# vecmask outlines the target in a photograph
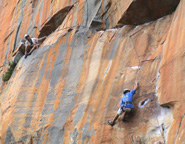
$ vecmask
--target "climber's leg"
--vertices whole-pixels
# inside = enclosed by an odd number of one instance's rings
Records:
[[[39,44],[34,45],[33,47],[28,54],[29,55],[31,55],[32,52],[39,47]]]
[[[124,112],[124,114],[122,120],[125,121],[126,121],[125,116],[127,113],[131,112],[131,108],[123,108]]]
[[[118,118],[123,112],[121,107],[120,107],[117,112],[117,114],[113,120],[113,121],[108,120],[110,121],[108,121],[109,125],[113,126]]]
[[[25,58],[27,58],[27,56],[28,56],[30,51],[32,48],[32,46],[31,45],[27,45],[25,48]]]

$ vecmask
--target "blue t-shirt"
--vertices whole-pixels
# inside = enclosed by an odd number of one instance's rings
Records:
[[[125,102],[132,102],[133,100],[133,96],[135,93],[135,89],[133,89],[133,90],[125,94],[122,98],[120,106],[124,106],[124,107],[129,108],[134,108],[133,104],[129,103],[126,104],[126,107],[125,104]]]

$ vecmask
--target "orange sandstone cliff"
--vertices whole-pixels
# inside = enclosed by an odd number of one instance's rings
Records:
[[[2,144],[36,144],[40,143],[44,144],[48,143],[53,144],[98,144],[102,143],[111,144],[185,144],[185,95],[183,91],[185,86],[185,0],[77,0],[0,0],[0,90],[0,138]],[[26,33],[30,34],[33,37],[40,37],[47,36],[46,40],[31,55],[26,58],[22,57],[18,63],[9,81],[4,83],[1,78],[6,71],[8,66],[8,62],[13,60],[12,54],[17,48]],[[120,116],[114,127],[108,126],[107,121],[112,120],[116,113],[122,96],[122,89],[127,88],[132,89],[136,80],[139,80],[139,88],[134,97],[134,110],[128,115],[126,115],[126,122],[123,122]]]

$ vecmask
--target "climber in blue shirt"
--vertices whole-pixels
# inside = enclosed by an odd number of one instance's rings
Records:
[[[117,112],[117,114],[113,120],[113,121],[108,120],[110,121],[108,121],[109,125],[113,126],[118,118],[123,112],[124,114],[123,119],[124,117],[126,112],[130,112],[132,108],[133,110],[134,106],[132,103],[133,99],[133,94],[134,96],[136,89],[137,91],[138,86],[138,82],[136,82],[136,83],[133,90],[131,91],[128,89],[124,89],[123,94],[124,94],[121,100],[120,106]]]

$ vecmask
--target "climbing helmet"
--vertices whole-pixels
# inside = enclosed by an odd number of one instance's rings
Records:
[[[125,94],[131,91],[128,89],[124,89],[123,92],[123,94]]]
[[[30,35],[26,34],[25,33],[24,38],[26,38]]]

